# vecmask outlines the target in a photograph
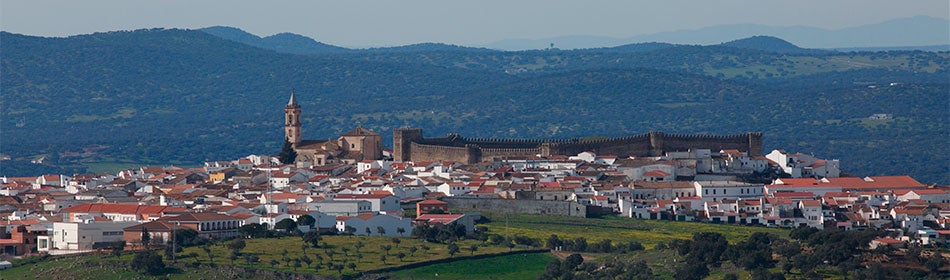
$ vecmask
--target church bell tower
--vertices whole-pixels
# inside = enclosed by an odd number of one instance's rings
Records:
[[[285,107],[285,134],[286,140],[290,142],[295,148],[300,143],[301,139],[301,122],[300,124],[301,107],[297,104],[294,91],[292,90],[288,104]]]

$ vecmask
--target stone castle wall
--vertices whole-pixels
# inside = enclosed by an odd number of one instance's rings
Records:
[[[471,212],[488,211],[497,212],[556,215],[580,217],[587,217],[587,206],[573,201],[517,200],[495,199],[472,198],[445,197],[442,200],[447,203],[451,211]]]
[[[442,146],[440,145],[431,145],[414,143],[410,143],[411,152],[409,158],[403,160],[410,161],[415,161],[419,162],[424,161],[435,161],[444,160],[461,162],[466,163],[474,163],[478,161],[469,157],[469,147]]]
[[[475,163],[499,158],[528,156],[573,155],[588,151],[603,155],[614,155],[622,157],[633,156],[660,156],[667,152],[695,149],[709,149],[715,151],[726,149],[735,149],[746,152],[751,156],[762,156],[762,134],[757,132],[733,135],[707,135],[665,134],[661,132],[654,132],[624,137],[592,139],[529,140],[521,139],[496,139],[466,138],[453,134],[440,138],[423,138],[421,129],[402,128],[394,130],[394,152],[396,161],[425,161],[448,160],[469,163]]]

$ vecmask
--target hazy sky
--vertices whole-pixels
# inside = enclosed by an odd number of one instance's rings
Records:
[[[187,0],[139,1],[122,0],[93,1],[1,0],[0,5],[0,30],[23,34],[45,36],[64,36],[97,32],[159,27],[192,29],[217,25],[237,27],[260,36],[266,36],[282,32],[298,33],[331,44],[350,47],[389,46],[426,42],[437,42],[465,45],[481,45],[504,39],[537,39],[568,35],[589,35],[623,37],[684,29],[692,29],[723,24],[753,23],[777,26],[799,25],[836,29],[880,22],[892,19],[923,15],[950,19],[950,1],[944,0],[788,0],[673,0],[651,1],[545,0],[541,1],[485,0],[454,1],[448,0],[419,1],[407,0],[370,1],[358,0],[324,1],[209,1]]]

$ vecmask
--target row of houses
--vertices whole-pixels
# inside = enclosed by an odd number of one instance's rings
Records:
[[[211,239],[236,237],[241,226],[257,223],[271,229],[281,220],[312,216],[317,224],[299,229],[395,236],[408,234],[417,225],[460,222],[473,231],[477,213],[451,213],[439,198],[457,197],[511,200],[512,205],[524,200],[570,201],[633,218],[658,219],[779,226],[838,227],[852,229],[879,227],[897,230],[915,239],[919,230],[942,230],[947,227],[934,225],[948,218],[946,188],[924,185],[907,176],[838,177],[829,169],[818,171],[814,157],[775,151],[764,157],[750,157],[736,150],[671,152],[659,157],[627,158],[585,152],[570,156],[512,157],[472,165],[452,161],[404,162],[377,160],[303,168],[281,164],[271,157],[254,155],[230,161],[207,162],[203,167],[149,166],[108,174],[47,175],[36,177],[0,177],[0,243],[5,252],[91,250],[105,245],[105,240],[120,238],[130,244],[140,242],[143,229],[153,235],[152,240],[167,241],[168,233],[177,228],[190,228]],[[765,174],[801,175],[805,178],[780,178],[767,184],[743,182],[745,178]],[[803,169],[787,173],[784,168],[791,163]],[[771,155],[786,156],[773,161]],[[838,166],[825,161],[823,166]]]

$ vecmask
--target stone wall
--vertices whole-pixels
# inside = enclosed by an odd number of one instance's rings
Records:
[[[665,134],[661,132],[652,132],[633,136],[597,139],[579,139],[541,140],[464,138],[455,133],[442,138],[423,138],[421,129],[402,128],[394,130],[394,152],[396,161],[425,161],[448,160],[469,163],[488,161],[499,158],[525,156],[574,155],[587,151],[603,155],[614,155],[622,157],[633,156],[662,156],[665,152],[695,149],[709,149],[715,152],[724,149],[735,149],[746,152],[751,156],[762,156],[762,134],[757,132],[733,135],[707,135]]]
[[[409,160],[418,162],[423,161],[437,161],[441,160],[454,161],[465,163],[474,163],[478,160],[469,158],[469,147],[460,147],[433,145],[419,144],[414,142],[409,145],[411,148],[411,154]]]
[[[485,211],[515,213],[556,215],[564,216],[587,217],[587,206],[571,201],[551,201],[529,200],[518,200],[496,199],[472,198],[446,197],[441,200],[448,203],[450,210],[465,212],[474,212]]]

